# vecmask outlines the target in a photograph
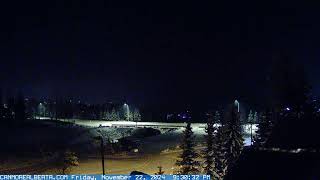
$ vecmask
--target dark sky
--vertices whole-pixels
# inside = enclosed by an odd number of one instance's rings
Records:
[[[194,1],[190,3],[186,1],[114,1],[84,1],[80,0],[68,1],[24,1],[1,2],[0,56],[1,60],[0,70],[2,90],[7,91],[11,89],[21,90],[28,96],[44,97],[61,94],[94,102],[103,102],[116,98],[122,98],[131,103],[137,104],[168,105],[175,107],[182,105],[213,105],[239,98],[249,103],[256,103],[265,99],[266,79],[269,65],[274,54],[285,51],[288,55],[304,64],[316,95],[320,90],[319,81],[320,73],[319,68],[320,22],[319,7],[314,4],[298,3],[291,1],[266,1],[269,3],[234,1]]]

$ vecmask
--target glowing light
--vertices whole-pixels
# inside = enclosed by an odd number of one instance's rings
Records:
[[[124,111],[126,115],[126,116],[127,119],[125,119],[129,121],[130,119],[130,112],[129,107],[127,103],[124,103]]]
[[[238,100],[236,100],[235,99],[234,104],[237,108],[237,111],[240,112],[240,104]]]

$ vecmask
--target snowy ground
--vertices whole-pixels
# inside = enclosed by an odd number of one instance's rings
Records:
[[[177,137],[182,134],[183,129],[186,125],[186,123],[175,123],[153,122],[141,122],[119,121],[106,121],[88,120],[70,119],[68,120],[62,120],[65,121],[72,122],[78,125],[89,127],[97,127],[101,126],[106,127],[115,127],[113,128],[103,128],[109,132],[109,138],[113,139],[117,139],[121,133],[118,133],[116,129],[120,127],[124,128],[149,127],[158,128],[158,129],[165,128],[173,128],[178,130],[175,130],[175,131],[160,135],[156,137],[151,137],[156,139],[152,140],[152,142],[158,142],[163,140],[161,139],[166,139],[167,143],[171,144],[177,139],[182,139]],[[245,124],[247,125],[243,125],[245,144],[245,146],[247,146],[251,145],[250,132],[251,134],[251,126],[252,128],[252,134],[255,135],[255,131],[257,130],[257,125],[253,123],[252,127],[250,124]],[[206,124],[204,123],[193,123],[192,126],[195,136],[201,136],[204,135],[205,128]],[[219,126],[217,123],[215,126]],[[197,140],[201,139],[200,137]],[[121,132],[121,128],[120,129]]]
[[[161,134],[156,136],[148,137],[139,140],[139,151],[142,156],[134,158],[130,157],[120,157],[116,159],[106,156],[106,167],[108,173],[117,174],[125,174],[135,170],[143,171],[151,174],[157,171],[157,166],[161,165],[167,173],[173,173],[175,168],[174,163],[177,157],[180,152],[178,147],[181,141],[185,124],[183,123],[169,123],[147,122],[136,122],[119,121],[115,122],[105,121],[75,120],[64,120],[72,123],[58,123],[54,121],[41,121],[42,126],[36,127],[33,126],[17,130],[18,133],[13,133],[10,137],[17,144],[11,144],[11,146],[17,146],[22,147],[28,145],[34,147],[34,153],[38,152],[42,146],[51,148],[48,144],[67,143],[73,150],[76,149],[78,153],[85,152],[99,152],[94,148],[99,148],[99,144],[94,141],[93,137],[101,135],[111,140],[114,140],[131,135],[135,128],[150,127],[161,130]],[[101,173],[101,165],[99,159],[91,158],[81,158],[79,167],[76,167],[72,173],[86,174],[95,173]],[[192,125],[196,143],[201,144],[204,140],[204,130],[205,124],[196,123]],[[250,146],[250,136],[246,135],[245,144]],[[13,162],[12,168],[23,166]],[[36,148],[33,144],[36,143]],[[45,173],[52,173],[50,172],[42,172]],[[18,141],[13,139],[20,139]],[[102,127],[99,127],[101,123]],[[2,169],[0,165],[0,170]]]

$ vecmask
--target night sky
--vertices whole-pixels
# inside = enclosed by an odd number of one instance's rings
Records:
[[[184,1],[105,1],[89,1],[75,0],[73,1],[15,1],[1,2],[0,55],[1,62],[0,69],[1,84],[3,92],[14,91],[22,91],[26,96],[47,97],[62,95],[100,103],[119,98],[134,104],[178,107],[187,105],[192,107],[213,106],[230,101],[236,98],[252,104],[264,101],[271,60],[276,54],[284,52],[295,60],[304,64],[315,94],[319,96],[320,86],[319,58],[320,54],[320,20],[319,7],[313,4],[278,1],[265,3],[258,1],[251,2],[235,1],[195,1],[191,3]]]

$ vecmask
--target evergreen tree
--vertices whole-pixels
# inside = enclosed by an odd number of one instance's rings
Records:
[[[307,101],[312,87],[308,84],[306,76],[303,65],[296,62],[288,56],[284,55],[280,55],[276,60],[275,58],[273,66],[270,79],[272,95],[270,99],[272,99],[272,106],[277,113],[281,112],[283,109],[290,108],[290,113],[299,114],[304,110]]]
[[[259,121],[259,117],[257,112],[255,112],[253,118],[253,123],[258,123]]]
[[[133,113],[132,118],[134,122],[140,122],[141,120],[141,115],[138,109],[135,109]]]
[[[221,117],[219,111],[216,111],[214,117],[214,123],[221,123]]]
[[[58,156],[55,162],[54,161],[54,166],[55,166],[59,174],[69,174],[71,170],[72,167],[80,165],[79,164],[78,158],[75,153],[68,150],[63,153],[59,154],[58,155]]]
[[[214,117],[214,122],[219,126],[215,128],[214,145],[213,153],[214,163],[214,168],[213,179],[221,179],[224,177],[226,169],[225,157],[225,153],[223,131],[225,126],[222,124],[221,117],[219,111],[216,111]]]
[[[113,114],[108,111],[106,111],[105,114],[105,119],[110,121],[112,119],[112,115],[110,114]]]
[[[255,144],[256,146],[260,147],[264,147],[267,141],[271,134],[273,124],[272,121],[272,117],[270,112],[262,112],[260,116],[260,121],[258,124],[258,130],[256,131]]]
[[[214,177],[216,179],[223,179],[224,176],[226,172],[227,164],[226,166],[225,153],[225,145],[224,147],[225,140],[224,133],[225,127],[226,126],[222,125],[217,128],[217,132],[215,136],[215,143],[214,158],[215,162]]]
[[[100,112],[100,118],[101,120],[105,120],[106,118],[106,111],[102,109]]]
[[[113,108],[111,112],[110,119],[112,121],[119,121],[120,119],[119,114],[120,113],[116,112],[117,111]]]
[[[277,62],[281,63],[280,66],[275,66],[276,68],[271,79],[273,89],[272,120],[274,124],[271,135],[266,145],[286,149],[294,149],[303,147],[306,148],[320,148],[320,142],[318,137],[313,134],[317,132],[320,124],[315,114],[316,112],[311,102],[314,100],[310,98],[310,92],[311,88],[307,81],[307,78],[302,64],[295,63],[293,59],[287,57],[277,60]]]
[[[226,129],[224,133],[225,135],[225,146],[226,154],[225,153],[226,160],[225,158],[228,168],[227,172],[231,170],[240,155],[243,148],[243,140],[244,142],[241,132],[241,128],[239,116],[240,112],[239,113],[238,108],[235,104],[234,106],[232,106],[229,118],[227,121],[226,125]]]
[[[253,114],[251,109],[248,115],[247,122],[248,123],[252,123],[254,118],[253,115]]]
[[[216,129],[215,129],[214,125],[214,121],[212,116],[211,116],[208,118],[207,125],[205,128],[206,136],[205,134],[206,146],[203,152],[204,162],[204,173],[213,177],[214,173],[214,168],[215,170],[214,163],[215,162],[214,155],[215,148],[214,139],[214,133]]]
[[[163,175],[164,173],[164,171],[162,171],[162,166],[158,166],[158,172],[154,174],[157,175]]]
[[[179,166],[179,174],[197,174],[201,171],[199,169],[200,163],[195,159],[199,157],[198,153],[196,153],[194,146],[195,146],[194,141],[193,133],[192,128],[190,122],[188,122],[185,130],[183,134],[183,140],[181,144],[182,152],[182,153],[176,163],[177,166]]]
[[[132,119],[132,112],[129,110],[125,110],[124,113],[124,120],[129,121]]]

